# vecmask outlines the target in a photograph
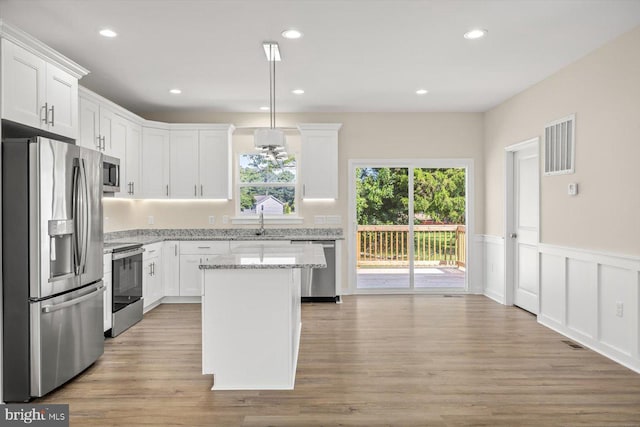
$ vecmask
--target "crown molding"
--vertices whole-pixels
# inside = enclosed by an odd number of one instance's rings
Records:
[[[341,129],[342,125],[341,123],[302,123],[297,125],[298,129],[302,132],[305,131],[333,131],[337,132]]]
[[[90,73],[89,70],[76,63],[53,49],[39,40],[19,29],[8,24],[0,19],[0,38],[6,39],[47,61],[52,63],[78,79],[80,79]]]

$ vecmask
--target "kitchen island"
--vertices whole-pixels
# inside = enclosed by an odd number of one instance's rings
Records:
[[[266,242],[231,249],[229,253],[208,258],[206,263],[198,267],[203,270],[202,289],[202,360],[203,374],[214,374],[213,390],[247,390],[294,389],[301,325],[300,291],[302,274],[308,274],[310,268],[325,268],[326,264],[322,247],[314,244],[300,245],[273,245]]]

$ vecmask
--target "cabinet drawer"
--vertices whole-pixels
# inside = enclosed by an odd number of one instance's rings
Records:
[[[143,260],[145,261],[151,258],[160,256],[162,252],[162,248],[163,242],[157,242],[159,243],[148,244],[150,245],[145,245],[142,247],[146,250],[143,253]]]
[[[219,254],[228,253],[229,249],[229,241],[182,241],[180,244],[180,255],[200,255]]]

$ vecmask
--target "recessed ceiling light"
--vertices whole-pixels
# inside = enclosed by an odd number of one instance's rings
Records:
[[[298,95],[304,94],[306,92],[302,89],[296,89],[291,91],[293,92],[291,93]]]
[[[99,33],[101,36],[109,38],[113,38],[117,36],[117,33],[110,29],[106,28],[101,30],[100,29]]]
[[[474,29],[470,31],[469,31],[464,34],[464,38],[467,39],[473,40],[474,39],[478,39],[483,37],[489,32],[485,29]]]
[[[302,37],[303,33],[298,30],[294,29],[286,29],[288,30],[284,30],[281,34],[284,38],[289,39],[298,39]]]
[[[170,89],[169,92],[172,94],[180,94],[183,92],[179,89],[175,88],[174,89]]]
[[[270,109],[270,107],[266,106],[262,106],[261,105],[260,110],[267,111],[271,110]]]
[[[419,95],[424,95],[428,93],[428,90],[424,89],[418,89],[417,91],[416,89],[416,94]]]

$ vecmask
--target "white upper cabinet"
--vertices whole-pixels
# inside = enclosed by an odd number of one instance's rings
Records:
[[[234,127],[230,125],[218,125],[218,129],[196,130],[171,130],[170,167],[171,182],[169,196],[173,198],[181,198],[230,199],[232,187],[231,168],[231,137]]]
[[[129,121],[121,117],[111,113],[110,140],[110,155],[119,159],[120,161],[120,191],[114,194],[115,197],[126,197],[128,194],[128,189],[125,183],[127,178],[126,163],[126,146],[128,142],[129,131],[128,131]]]
[[[107,155],[119,158],[122,162],[124,158],[126,139],[126,132],[122,133],[122,128],[115,138],[114,135],[114,128],[116,120],[119,117],[108,107],[101,104],[97,101],[81,95],[79,99],[79,136],[76,144],[84,147],[100,151]]]
[[[148,127],[143,127],[141,150],[140,149],[141,157],[142,196],[146,198],[168,198],[170,193],[169,181],[170,159],[170,132],[164,129]]]
[[[201,190],[198,175],[199,137],[197,130],[172,130],[170,133],[170,198],[198,198]]]
[[[142,127],[135,123],[128,121],[127,126],[127,135],[125,151],[125,157],[124,168],[121,161],[121,193],[126,197],[133,198],[137,198],[142,196],[140,177],[140,156],[142,137]]]
[[[302,198],[306,200],[319,199],[338,199],[338,132],[342,125],[338,124],[300,124],[298,127],[301,134],[301,152],[300,167],[302,182]]]
[[[199,157],[200,197],[207,199],[232,199],[232,133],[235,128],[231,125],[225,125],[227,129],[213,130],[200,130]]]
[[[2,54],[2,118],[18,123],[66,137],[75,139],[77,135],[78,117],[78,76],[73,75],[32,52],[3,37],[1,46]]]

